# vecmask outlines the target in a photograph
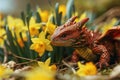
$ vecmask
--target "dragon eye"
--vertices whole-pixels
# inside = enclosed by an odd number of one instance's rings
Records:
[[[60,37],[64,37],[63,38],[67,36],[68,35],[64,34]]]

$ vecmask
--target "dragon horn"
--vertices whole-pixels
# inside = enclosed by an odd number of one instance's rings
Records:
[[[70,25],[70,23],[74,22],[74,20],[78,17],[76,16],[73,17],[67,20],[68,21],[64,24],[69,25]]]
[[[79,28],[80,29],[89,19],[90,18],[86,18],[81,21],[77,23]]]

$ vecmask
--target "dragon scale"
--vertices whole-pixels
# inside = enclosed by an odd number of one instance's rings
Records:
[[[96,61],[97,57],[96,55],[92,53],[92,51],[88,48],[76,48],[77,53],[79,53],[79,55],[83,58],[88,61]]]

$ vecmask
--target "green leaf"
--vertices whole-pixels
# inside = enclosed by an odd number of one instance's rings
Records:
[[[6,31],[7,39],[9,42],[9,46],[10,44],[11,50],[12,52],[17,54],[17,50],[15,44],[14,43],[14,39],[11,32],[8,27],[7,25],[6,27]]]
[[[43,55],[43,56],[40,57],[40,61],[46,61],[46,60],[48,57],[48,51],[45,51]]]
[[[15,33],[14,32],[15,38],[15,40],[14,40],[16,44],[16,46],[19,56],[23,57],[27,57],[24,55],[24,52],[20,46],[17,40],[17,37]]]
[[[27,32],[27,40],[28,38],[27,44],[28,54],[31,54],[29,55],[31,59],[33,59],[33,55],[34,55],[30,49],[31,43],[32,45],[31,37],[29,32]]]
[[[59,18],[58,20],[59,16],[58,12],[59,10],[59,3],[56,3],[55,8],[56,20],[56,24],[59,25]]]
[[[60,12],[58,17],[59,23],[58,21],[58,25],[61,25],[62,13],[63,12]]]
[[[59,47],[53,46],[53,51],[51,53],[51,63],[60,63],[63,57],[64,57],[63,53],[64,55],[64,47]]]
[[[68,19],[71,18],[72,14],[74,10],[74,0],[69,0],[67,4],[67,9],[66,13],[67,11],[66,15]]]
[[[21,19],[23,20],[24,26],[25,24],[25,16],[24,12],[21,12]]]
[[[3,48],[0,48],[0,62],[3,62],[4,58],[4,53]]]
[[[39,23],[41,22],[41,18],[38,12],[36,12],[36,22]]]
[[[61,23],[62,12],[59,13],[59,3],[56,3],[55,8],[56,19],[56,23],[58,26],[62,24]]]
[[[27,8],[26,9],[27,15],[30,15],[31,13],[31,5],[29,4],[27,4]]]
[[[28,16],[27,15],[26,20],[28,29],[29,29],[29,25],[30,17]]]
[[[55,17],[53,15],[50,17],[50,21],[54,24],[55,24]]]

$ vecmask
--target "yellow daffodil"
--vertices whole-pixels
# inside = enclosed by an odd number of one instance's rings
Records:
[[[39,34],[39,29],[40,29],[42,24],[40,23],[36,23],[36,19],[33,17],[31,17],[29,23],[29,27],[28,25],[23,28],[23,31],[28,31],[28,26],[29,28],[30,34],[32,37],[40,35]]]
[[[34,17],[31,17],[29,24],[30,33],[33,37],[33,35],[38,35],[39,34],[40,24],[38,22],[37,24]]]
[[[5,66],[0,65],[0,77],[5,77],[3,78],[8,77],[9,74],[13,73],[13,70],[5,67]]]
[[[56,25],[52,24],[49,20],[46,25],[47,29],[46,29],[51,36],[53,34],[56,27]]]
[[[0,28],[2,28],[3,27],[5,23],[2,19],[1,17],[0,20]]]
[[[3,46],[4,41],[6,38],[6,33],[4,29],[2,28],[0,28],[0,46]]]
[[[82,76],[93,75],[97,74],[97,69],[95,65],[91,62],[89,62],[84,65],[79,62],[78,61],[78,66],[79,68],[76,73],[77,75]]]
[[[5,35],[6,33],[4,28],[2,27],[6,24],[5,23],[2,18],[3,17],[1,13],[0,15],[0,46],[3,46],[4,41],[6,37]]]
[[[60,5],[59,8],[59,13],[62,12],[62,15],[65,16],[66,14],[66,6],[64,5]]]
[[[47,22],[48,21],[49,13],[47,10],[43,10],[43,12],[39,7],[38,10],[37,10],[41,18],[42,22]]]
[[[50,41],[47,39],[45,39],[45,32],[42,32],[40,33],[38,38],[32,38],[32,42],[34,43],[30,46],[30,49],[34,50],[39,53],[40,56],[42,56],[45,51],[45,50],[50,51],[52,51],[53,50],[51,44],[50,46]]]
[[[26,80],[55,80],[56,66],[57,65],[51,65],[50,67],[50,58],[49,58],[44,62],[38,62],[39,65],[40,66],[31,71],[26,74]]]
[[[24,43],[21,38],[18,38],[17,42],[19,43],[20,47],[24,47]]]
[[[41,24],[40,23],[36,23],[36,21],[34,17],[31,17],[30,21],[29,22],[29,27],[30,35],[33,36],[37,36],[39,33],[39,29],[41,28]],[[27,26],[23,29],[28,30],[28,27]]]
[[[103,34],[114,26],[117,21],[116,17],[115,19],[114,17],[109,23],[105,23],[102,28],[102,32]]]
[[[23,31],[22,35],[23,41],[20,36],[19,38],[18,36],[17,41],[19,45],[21,46],[19,47],[24,47],[24,42],[28,41],[27,40],[26,32],[25,34]]]
[[[18,18],[14,18],[11,16],[7,16],[7,24],[9,28],[12,32],[14,31],[18,37],[19,34],[22,30],[24,26],[24,24],[22,20]]]
[[[41,62],[39,61],[38,63],[39,67],[44,68],[44,69],[49,70],[54,72],[55,70],[55,73],[57,68],[56,65],[52,64],[54,65],[50,65],[51,59],[52,58],[48,58],[45,62]]]
[[[47,39],[51,40],[50,39],[50,36],[53,34],[55,29],[56,29],[56,25],[53,24],[50,20],[53,15],[50,15],[50,16],[46,24],[43,28],[43,30],[46,34],[47,31],[49,34],[48,36],[47,34]]]

